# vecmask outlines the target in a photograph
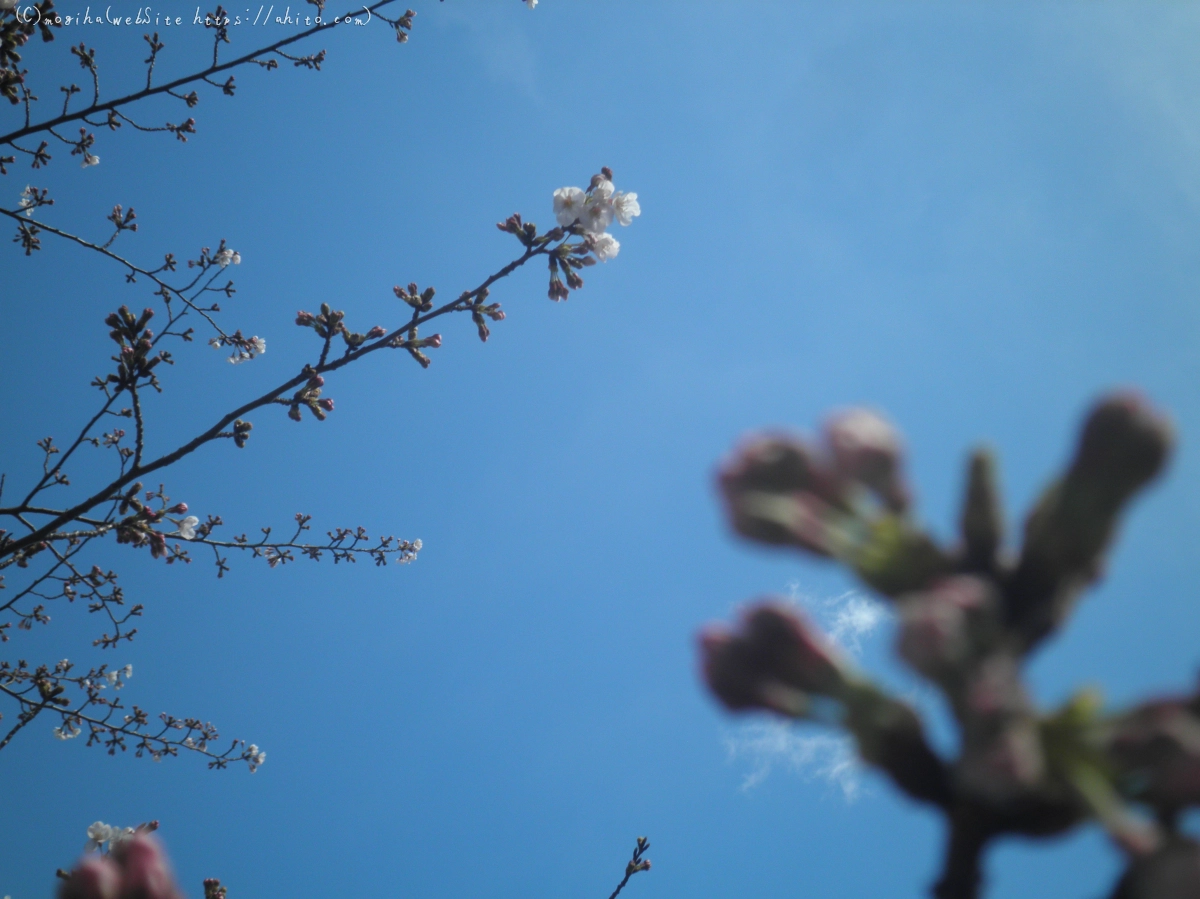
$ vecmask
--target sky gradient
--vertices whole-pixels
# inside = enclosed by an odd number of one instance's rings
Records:
[[[206,558],[171,568],[117,546],[98,555],[148,608],[136,641],[104,656],[135,667],[125,701],[203,718],[268,750],[261,772],[210,772],[190,757],[157,764],[57,740],[39,722],[4,751],[6,836],[0,843],[0,896],[49,897],[56,866],[70,867],[94,819],[124,826],[155,817],[189,896],[214,875],[241,897],[601,897],[612,891],[638,834],[649,835],[654,868],[627,886],[629,898],[923,895],[941,860],[941,822],[868,772],[849,772],[817,728],[780,729],[720,712],[697,682],[694,632],[758,594],[794,595],[843,638],[865,667],[930,712],[941,747],[952,749],[943,708],[892,659],[890,625],[834,567],[737,542],[719,516],[711,472],[744,432],[769,426],[813,430],[830,410],[860,403],[884,410],[906,435],[920,519],[951,538],[968,450],[981,441],[997,449],[1010,524],[1067,460],[1084,409],[1104,389],[1135,384],[1175,419],[1180,445],[1167,474],[1133,506],[1104,581],[1030,669],[1037,701],[1051,707],[1087,682],[1116,704],[1193,684],[1198,661],[1195,593],[1200,581],[1200,343],[1200,8],[1185,3],[679,2],[414,0],[417,17],[407,46],[374,25],[317,39],[330,53],[321,71],[239,72],[236,98],[202,91],[195,137],[102,133],[89,170],[62,154],[44,173],[16,169],[0,181],[12,204],[26,182],[52,189],[51,224],[98,237],[113,203],[135,207],[142,229],[117,244],[140,261],[228,242],[243,255],[224,321],[268,340],[266,356],[236,367],[201,342],[182,349],[151,409],[151,450],[167,448],[297,370],[319,347],[292,318],[327,301],[362,329],[404,318],[391,286],[415,281],[451,298],[514,258],[518,244],[493,225],[515,211],[549,228],[551,193],[608,165],[643,206],[615,260],[585,271],[586,286],[564,304],[546,300],[545,269],[518,272],[492,290],[509,315],[483,346],[468,321],[446,320],[431,369],[383,353],[328,380],[337,409],[324,424],[260,412],[246,450],[214,445],[168,472],[167,493],[240,533],[309,513],[319,529],[347,524],[424,541],[419,561],[402,568],[299,563],[276,571],[242,557],[219,582]],[[114,267],[49,237],[34,258],[2,244],[0,468],[23,484],[39,466],[36,438],[67,435],[95,405],[88,381],[107,365],[106,313],[152,300]],[[1094,826],[1048,843],[1003,842],[988,860],[992,898],[1101,896],[1120,862]],[[4,646],[14,658],[93,660],[94,624],[78,609],[57,609],[52,626]],[[143,28],[95,33],[105,92],[138,84]],[[44,97],[82,74],[65,40],[29,48]],[[186,73],[207,57],[201,28],[168,34],[162,72]],[[232,32],[233,52],[259,46],[268,29]],[[164,104],[145,118],[181,117]]]

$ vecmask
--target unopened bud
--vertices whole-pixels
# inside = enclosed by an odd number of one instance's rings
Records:
[[[999,610],[999,597],[989,581],[969,576],[948,577],[937,582],[927,590],[903,595],[897,601],[900,619],[898,653],[917,671],[937,682],[957,680],[963,668],[979,653],[985,650],[996,635]]]
[[[781,604],[765,603],[754,606],[743,613],[737,631],[716,625],[707,629],[699,637],[704,678],[717,698],[730,710],[762,708],[793,717],[810,715],[809,694],[837,697],[845,684],[844,672],[834,650],[792,610]]]
[[[109,857],[93,855],[82,860],[60,885],[58,893],[59,899],[117,899],[121,886],[121,871]]]
[[[878,414],[866,409],[853,409],[833,417],[826,423],[825,434],[838,474],[846,480],[861,483],[876,493],[888,508],[895,512],[903,512],[908,506],[908,492],[901,476],[902,448],[898,432]]]
[[[1149,856],[1134,860],[1118,884],[1113,899],[1196,899],[1200,894],[1200,844],[1195,839],[1184,836],[1173,836]]]
[[[131,899],[182,899],[181,893],[176,886],[165,856],[157,839],[147,833],[139,833],[120,843],[114,853],[122,868],[122,896]]]
[[[1119,768],[1132,788],[1132,797],[1163,811],[1172,812],[1188,806],[1200,805],[1200,714],[1196,707],[1200,693],[1194,696],[1155,700],[1141,705],[1117,719],[1108,740],[1108,755]]]
[[[824,493],[830,479],[808,446],[799,440],[781,436],[755,437],[742,445],[718,472],[718,483],[730,522],[737,532],[748,538],[776,545],[795,545],[821,555],[830,555],[831,551],[824,521],[834,510],[817,492]]]

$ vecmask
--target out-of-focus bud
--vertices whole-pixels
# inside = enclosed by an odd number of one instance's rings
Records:
[[[164,853],[158,840],[148,833],[137,833],[132,837],[121,842],[113,852],[122,870],[120,899],[182,899],[182,895],[176,886]]]
[[[1111,899],[1200,899],[1200,843],[1188,837],[1176,836],[1166,841],[1157,851],[1132,863],[1118,884]]]
[[[728,517],[734,529],[743,536],[769,544],[798,546],[820,555],[829,556],[833,553],[825,520],[837,512],[818,492],[828,493],[829,476],[811,449],[801,441],[783,436],[762,436],[746,441],[722,466],[718,473],[718,485],[725,502]]]
[[[996,555],[1003,538],[1003,512],[996,480],[996,469],[995,460],[991,453],[981,448],[973,453],[969,463],[967,485],[960,522],[963,539],[964,565],[968,571],[990,572],[995,568]]]
[[[1200,716],[1196,712],[1197,696],[1184,698],[1162,699],[1146,703],[1119,717],[1113,724],[1107,742],[1108,756],[1120,771],[1125,794],[1165,812],[1173,812],[1187,806],[1200,805]]]
[[[846,555],[855,572],[870,586],[884,595],[895,596],[924,588],[938,578],[949,574],[952,569],[952,562],[927,533],[904,518],[888,512],[863,525]]]
[[[859,682],[852,685],[845,698],[847,709],[846,726],[854,735],[859,753],[864,760],[886,772],[899,787],[914,798],[944,807],[950,800],[950,781],[946,765],[933,751],[927,742],[921,722],[915,711],[904,703],[890,697],[871,685]]]
[[[752,606],[743,614],[736,632],[721,626],[708,627],[699,637],[704,678],[715,695],[730,710],[761,708],[792,717],[804,717],[812,714],[810,695],[837,697],[847,683],[843,665],[834,651],[795,611],[781,604],[769,602]]]
[[[860,483],[872,490],[887,507],[897,513],[902,513],[907,509],[909,501],[908,491],[901,474],[903,450],[899,435],[894,427],[873,411],[862,409],[852,409],[834,416],[825,425],[825,435],[838,475],[845,480]]]
[[[1042,778],[1045,770],[1044,759],[1035,720],[1022,718],[1009,721],[985,739],[976,739],[966,746],[957,764],[955,779],[961,792],[1001,809],[1028,794]]]
[[[972,576],[957,576],[939,580],[928,590],[901,596],[897,602],[900,620],[898,652],[915,670],[939,683],[959,680],[964,668],[978,654],[987,650],[995,635],[999,601],[996,590],[988,581]]]
[[[1091,412],[1084,426],[1078,450],[1069,477],[1092,483],[1095,489],[1108,495],[1112,502],[1121,503],[1159,473],[1166,460],[1173,442],[1173,432],[1170,423],[1141,396],[1132,392],[1119,392],[1106,397]]]
[[[334,407],[334,402],[332,398],[323,398],[318,401],[319,406],[326,412],[333,411]]]
[[[1064,478],[1047,489],[1027,521],[1022,555],[1006,591],[1010,600],[1009,619],[1031,647],[1059,626],[1071,609],[1076,594],[1099,574],[1103,554],[1113,534],[1121,508],[1130,497],[1162,468],[1172,446],[1171,425],[1136,393],[1116,393],[1094,406],[1085,423],[1076,455]]]
[[[994,806],[1002,806],[1025,795],[1043,779],[1046,766],[1037,719],[1021,678],[1018,661],[1009,652],[997,652],[977,664],[950,698],[963,732],[963,747],[955,775],[960,789]]]
[[[116,863],[106,856],[93,855],[83,859],[60,885],[58,893],[59,899],[118,899],[121,885],[121,873]]]
[[[385,328],[377,325],[372,327],[364,336],[368,339],[376,339],[383,336],[387,333]]]

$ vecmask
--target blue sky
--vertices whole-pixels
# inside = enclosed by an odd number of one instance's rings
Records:
[[[1194,295],[1200,263],[1200,10],[1183,3],[633,2],[417,0],[413,39],[402,48],[378,27],[332,33],[322,72],[239,72],[236,99],[204,94],[190,141],[124,132],[99,137],[100,165],[83,171],[63,153],[45,172],[13,171],[0,185],[13,196],[30,180],[58,198],[47,220],[97,237],[113,203],[135,206],[142,229],[118,245],[141,261],[226,240],[243,254],[225,321],[268,339],[268,354],[236,368],[202,344],[183,349],[152,409],[152,448],[169,448],[231,407],[291,375],[317,348],[292,317],[327,301],[363,328],[402,320],[391,286],[416,281],[453,297],[514,257],[516,243],[493,226],[515,210],[548,227],[551,192],[609,165],[643,207],[614,261],[587,271],[587,287],[564,304],[546,301],[544,269],[519,272],[492,292],[509,314],[482,346],[468,321],[446,322],[432,369],[380,354],[328,381],[337,409],[324,424],[259,413],[248,449],[214,446],[169,472],[167,493],[241,532],[310,512],[319,527],[352,524],[425,542],[419,561],[401,569],[302,563],[273,571],[244,558],[219,582],[206,562],[168,568],[116,546],[100,556],[148,608],[137,639],[110,659],[135,668],[125,701],[203,718],[268,750],[262,771],[213,773],[187,757],[158,765],[57,741],[39,724],[3,753],[7,831],[0,845],[0,896],[45,897],[96,819],[123,825],[157,817],[188,894],[216,875],[239,896],[604,897],[612,890],[638,834],[650,835],[654,868],[628,886],[630,897],[922,895],[938,869],[941,823],[871,775],[829,775],[837,749],[720,712],[697,684],[693,633],[759,593],[796,594],[830,625],[859,602],[853,582],[830,566],[737,543],[725,530],[712,489],[713,466],[744,432],[769,425],[813,429],[830,409],[864,403],[884,410],[906,433],[921,516],[938,535],[952,536],[966,452],[980,440],[997,448],[1012,523],[1065,461],[1086,404],[1112,385],[1137,385],[1175,418],[1181,442],[1168,474],[1134,507],[1103,583],[1030,669],[1038,701],[1053,706],[1082,683],[1098,684],[1115,704],[1194,682],[1200,498],[1200,308]],[[11,484],[32,474],[40,436],[65,436],[95,402],[87,382],[106,365],[105,314],[152,298],[91,255],[49,240],[33,259],[3,247],[1,456]],[[1003,843],[990,856],[991,897],[1101,895],[1119,862],[1094,828],[1048,844]],[[47,629],[4,648],[33,660],[92,659],[93,622],[65,608]],[[940,717],[936,700],[893,661],[885,617],[858,637],[862,664]],[[95,33],[105,91],[137,85],[143,28]],[[65,39],[29,50],[45,96],[82,75]],[[167,36],[161,69],[188,72],[206,56],[200,28]],[[234,50],[257,47],[262,30],[233,33]],[[146,119],[182,117],[164,105]]]

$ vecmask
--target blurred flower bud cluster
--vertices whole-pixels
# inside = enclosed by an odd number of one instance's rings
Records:
[[[1133,496],[1162,470],[1174,440],[1170,424],[1139,395],[1125,392],[1106,396],[1087,414],[1073,458],[1062,475],[1047,487],[1026,519],[1020,551],[1007,553],[993,458],[981,449],[969,459],[958,543],[941,546],[916,522],[903,469],[903,443],[894,428],[875,412],[853,409],[830,418],[817,441],[776,433],[747,439],[719,469],[718,485],[732,529],[750,540],[839,561],[892,603],[897,621],[897,654],[944,695],[961,734],[958,758],[946,759],[932,751],[917,713],[854,669],[796,609],[774,599],[753,603],[735,627],[712,625],[699,635],[702,673],[713,695],[729,710],[755,709],[841,727],[852,735],[864,760],[885,772],[906,794],[940,808],[950,823],[944,872],[933,893],[940,899],[970,899],[981,891],[981,854],[992,839],[1007,834],[1045,837],[1092,819],[1102,825],[1129,861],[1114,898],[1195,899],[1200,895],[1200,845],[1177,828],[1181,810],[1200,805],[1200,694],[1155,700],[1126,711],[1105,711],[1098,696],[1084,690],[1055,712],[1037,709],[1026,686],[1023,669],[1031,651],[1064,623],[1084,589],[1097,578],[1122,513]]]
[[[59,899],[183,899],[161,845],[151,832],[158,826],[155,822],[132,829],[122,830],[97,822],[88,828],[88,850],[100,848],[107,842],[109,848],[106,853],[87,855],[69,874],[65,873],[58,893]]]

